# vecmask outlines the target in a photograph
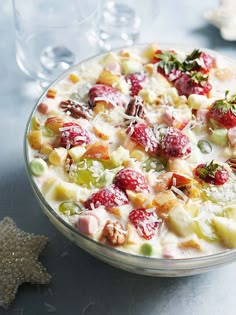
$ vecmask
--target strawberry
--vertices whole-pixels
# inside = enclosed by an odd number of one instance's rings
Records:
[[[194,171],[195,175],[201,179],[203,181],[210,184],[217,185],[222,185],[228,181],[229,177],[229,173],[225,167],[224,169],[224,166],[217,164],[212,161],[208,164],[200,164],[196,167]]]
[[[125,80],[130,84],[130,95],[132,96],[136,96],[143,88],[143,84],[146,79],[146,75],[142,73],[138,73],[132,73],[125,76]]]
[[[78,145],[87,144],[90,142],[90,136],[88,132],[78,124],[76,123],[71,122],[69,123],[64,123],[60,129],[61,145],[64,146],[74,146]]]
[[[192,94],[204,95],[208,95],[208,94],[212,88],[212,86],[209,82],[208,79],[208,75],[206,75],[200,72],[192,71],[188,73],[182,73],[180,77],[174,82],[174,85],[178,91],[179,95],[184,95],[187,97]]]
[[[136,192],[149,191],[149,190],[146,179],[145,178],[142,174],[132,169],[128,168],[124,168],[117,173],[114,178],[114,184],[123,190],[130,190]]]
[[[116,89],[110,86],[102,84],[97,84],[90,89],[88,94],[89,98],[89,103],[92,108],[95,107],[97,101],[103,101],[110,104],[115,107],[120,106],[125,107],[126,103],[127,105],[127,100],[126,96]]]
[[[138,123],[140,124],[133,125],[128,128],[126,132],[130,137],[131,139],[132,140],[141,146],[148,152],[152,154],[158,155],[160,150],[160,145],[158,140],[154,133],[153,129],[152,129],[145,124],[141,123]]]
[[[104,206],[106,210],[108,210],[113,207],[120,206],[124,205],[129,203],[129,201],[126,194],[120,188],[113,184],[111,185],[103,188],[94,193],[85,201],[84,205],[86,209],[92,210],[93,208],[97,208],[100,206]]]
[[[153,238],[157,229],[159,222],[155,212],[151,211],[148,211],[148,209],[142,208],[137,208],[139,209],[132,210],[129,215],[129,220],[134,226],[141,237],[147,240],[149,240]]]
[[[198,71],[204,74],[207,74],[215,65],[215,58],[205,52],[203,52],[197,49],[195,49],[188,55],[187,55],[183,63],[184,70],[187,71]]]
[[[162,154],[167,158],[184,158],[188,157],[191,152],[191,144],[189,138],[183,133],[179,130],[171,127],[167,129],[166,133],[163,137],[162,141],[161,142]]]
[[[173,81],[177,79],[182,73],[182,66],[181,62],[177,59],[177,54],[174,50],[169,51],[157,50],[155,53],[153,60],[153,63],[156,63],[157,67],[157,71],[164,76],[170,81]]]
[[[228,91],[226,91],[224,100],[222,99],[215,101],[208,114],[208,117],[213,119],[223,127],[229,129],[236,126],[236,95],[231,95],[233,96],[228,97]]]

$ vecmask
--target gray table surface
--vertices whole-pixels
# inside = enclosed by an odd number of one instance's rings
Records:
[[[206,274],[182,278],[155,278],[132,274],[121,270],[116,269],[99,261],[71,243],[54,228],[42,212],[33,194],[26,175],[22,148],[25,125],[37,98],[34,82],[30,81],[19,69],[15,61],[14,30],[10,0],[1,0],[0,7],[0,139],[1,146],[0,153],[0,219],[7,215],[12,217],[23,230],[30,232],[47,235],[49,239],[49,244],[42,254],[40,259],[52,275],[52,283],[48,286],[38,286],[25,284],[20,287],[16,299],[8,311],[0,309],[0,314],[23,315],[38,315],[49,314],[51,304],[55,309],[55,314],[61,315],[116,315],[120,314],[133,315],[209,315],[213,314],[236,315],[235,285],[236,281],[236,264],[231,264]],[[233,58],[236,51],[236,42],[226,42],[221,38],[218,30],[206,22],[202,16],[204,11],[217,6],[218,0],[193,1],[187,0],[159,0],[159,12],[154,27],[142,34],[141,41],[154,41],[187,44],[191,46],[213,48]]]

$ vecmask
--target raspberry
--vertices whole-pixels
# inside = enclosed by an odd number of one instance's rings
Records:
[[[96,105],[96,102],[101,101],[103,101],[109,103],[114,106],[120,106],[125,107],[127,103],[127,99],[126,96],[116,89],[110,86],[101,84],[97,84],[91,88],[88,95],[89,97],[89,103],[92,108]]]
[[[217,185],[222,185],[227,182],[229,178],[229,174],[227,170],[223,166],[213,162],[212,160],[209,164],[199,164],[194,171],[195,175],[205,182],[210,184]]]
[[[126,133],[130,136],[131,140],[132,140],[141,146],[148,152],[151,154],[158,155],[160,150],[160,146],[159,142],[154,133],[152,129],[145,124],[140,123],[140,124],[133,125],[127,129]]]
[[[130,190],[136,192],[140,192],[144,190],[149,191],[149,190],[146,179],[145,178],[142,174],[132,169],[126,168],[120,170],[115,176],[114,180],[114,184],[123,190]]]
[[[152,239],[158,226],[159,222],[155,212],[151,212],[146,209],[142,208],[137,208],[139,209],[132,210],[129,215],[129,220],[135,227],[140,236],[145,239],[148,240]]]
[[[177,129],[172,128],[168,128],[166,134],[163,139],[161,144],[162,148],[162,152],[165,157],[170,158],[183,158],[188,156],[191,152],[191,144],[189,139],[187,136]]]
[[[69,123],[65,123],[60,129],[61,143],[62,146],[72,146],[81,145],[85,143],[86,144],[90,142],[90,137],[89,133],[78,124],[76,123],[71,123],[73,122]]]
[[[142,73],[132,73],[128,75],[126,75],[125,79],[130,85],[130,95],[133,96],[138,95],[139,91],[143,89],[143,85],[142,84],[146,79],[146,75]]]
[[[84,205],[86,209],[92,210],[93,208],[97,208],[100,206],[104,206],[106,210],[108,210],[113,207],[117,206],[121,206],[129,203],[129,201],[125,193],[118,187],[117,186],[112,184],[112,185],[103,188],[94,193],[85,201]]]

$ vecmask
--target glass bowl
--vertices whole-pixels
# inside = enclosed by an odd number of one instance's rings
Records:
[[[228,250],[215,254],[205,256],[190,258],[179,259],[153,258],[131,254],[121,251],[98,242],[87,236],[81,233],[74,227],[62,219],[48,203],[43,196],[32,177],[29,166],[29,148],[27,138],[27,133],[29,132],[31,120],[38,105],[46,95],[46,90],[39,99],[34,107],[27,124],[24,139],[24,155],[27,174],[32,188],[43,211],[55,227],[70,240],[87,252],[104,262],[115,267],[134,273],[150,276],[167,277],[179,277],[203,273],[232,262],[236,261],[236,249]],[[70,68],[51,85],[51,88],[71,72],[84,62],[87,62],[95,58],[102,57],[102,54],[90,58]],[[187,47],[165,44],[160,46],[165,49],[170,47],[186,50]],[[144,43],[143,45],[138,45],[138,47],[144,47]]]

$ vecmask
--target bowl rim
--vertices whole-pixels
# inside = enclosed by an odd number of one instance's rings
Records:
[[[144,262],[145,268],[151,265],[150,269],[154,269],[167,271],[198,269],[203,269],[207,267],[211,267],[213,268],[219,265],[232,262],[236,259],[236,249],[227,249],[221,252],[208,255],[185,258],[159,258],[133,254],[118,249],[102,243],[93,239],[90,237],[80,232],[73,226],[67,222],[54,210],[46,200],[33,179],[29,166],[30,161],[29,158],[29,147],[27,137],[29,131],[32,118],[38,106],[46,94],[48,89],[54,86],[67,76],[71,72],[83,64],[97,58],[101,58],[109,52],[102,52],[85,59],[70,67],[66,70],[55,80],[48,86],[38,98],[31,112],[27,121],[24,136],[23,149],[24,147],[24,158],[27,175],[34,192],[44,207],[48,210],[50,214],[71,232],[86,241],[90,242],[97,247],[110,252],[114,258],[117,254],[123,261],[127,258],[138,260]],[[193,47],[182,44],[165,43],[161,43],[157,45],[164,49],[178,48],[182,50],[191,50]],[[134,45],[122,47],[111,50],[113,53],[123,49],[130,49],[143,48],[147,47],[150,43],[142,43]],[[236,63],[236,60],[224,55],[218,51],[200,47],[198,49],[211,52],[216,55],[226,58],[229,62]],[[133,267],[142,268],[142,265],[137,266],[125,263]]]

